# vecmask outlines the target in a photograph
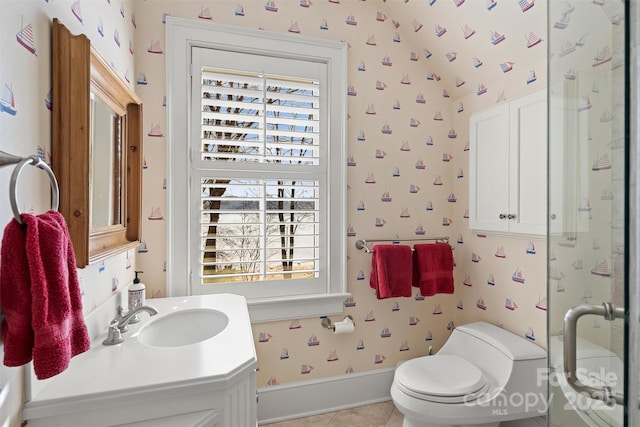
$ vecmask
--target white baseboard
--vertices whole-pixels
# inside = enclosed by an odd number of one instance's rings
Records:
[[[266,424],[291,419],[304,417],[391,400],[390,389],[395,371],[394,367],[389,368],[342,375],[314,380],[266,387],[257,390],[258,398],[258,424]]]

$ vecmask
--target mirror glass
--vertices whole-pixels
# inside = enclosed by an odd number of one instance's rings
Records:
[[[90,216],[90,228],[94,229],[122,223],[121,211],[122,191],[122,158],[121,154],[122,130],[122,118],[117,114],[95,94],[91,92],[90,117],[90,155],[91,163],[89,172]]]

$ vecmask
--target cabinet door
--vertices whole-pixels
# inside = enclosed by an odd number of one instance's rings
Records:
[[[510,103],[510,147],[509,162],[510,166],[509,213],[512,217],[509,221],[509,231],[514,233],[533,234],[546,234],[547,204],[547,104],[546,89],[514,101]]]
[[[508,213],[509,199],[509,104],[505,103],[496,107],[472,116],[470,120],[470,198],[469,214],[470,227],[474,229],[492,231],[508,231],[509,224],[505,217]]]

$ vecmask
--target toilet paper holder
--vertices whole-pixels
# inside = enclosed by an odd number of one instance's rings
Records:
[[[335,326],[331,319],[327,317],[322,317],[321,320],[321,325],[325,328],[331,330],[335,332]],[[342,321],[343,322],[347,320],[348,318],[355,326],[355,323],[352,316],[350,315],[346,315]]]

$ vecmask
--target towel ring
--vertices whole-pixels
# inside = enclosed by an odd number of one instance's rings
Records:
[[[53,194],[52,197],[52,210],[58,210],[59,204],[59,187],[55,175],[49,166],[37,156],[33,155],[33,156],[26,157],[19,161],[12,174],[10,180],[10,202],[13,214],[18,223],[22,224],[21,215],[18,207],[17,196],[17,189],[16,184],[24,166],[28,164],[31,164],[37,167],[41,167],[49,176]]]

